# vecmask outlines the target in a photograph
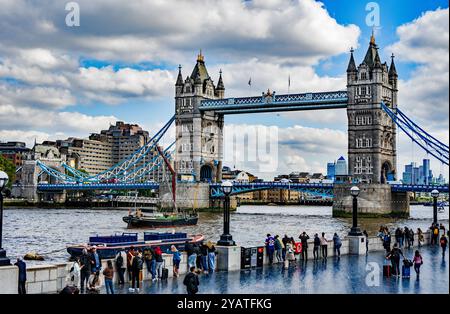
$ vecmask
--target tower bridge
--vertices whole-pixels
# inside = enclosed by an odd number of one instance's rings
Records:
[[[334,196],[334,211],[351,211],[352,205],[349,189],[351,185],[358,184],[361,189],[359,210],[372,213],[409,212],[409,199],[408,192],[419,191],[428,191],[435,187],[392,185],[387,183],[397,180],[398,173],[397,162],[397,127],[406,134],[418,145],[442,163],[448,165],[449,147],[427,133],[404,114],[398,107],[397,99],[398,91],[398,77],[393,55],[389,64],[381,61],[373,34],[363,62],[356,66],[352,48],[347,69],[347,90],[279,95],[269,90],[259,96],[232,98],[225,98],[225,86],[221,70],[216,85],[207,71],[203,54],[199,54],[192,73],[184,78],[180,65],[175,88],[175,115],[155,137],[153,142],[138,151],[128,160],[112,168],[101,176],[105,179],[114,178],[121,181],[128,170],[127,181],[120,185],[109,184],[107,188],[137,188],[132,184],[141,184],[143,176],[136,176],[129,170],[137,161],[142,160],[151,145],[156,145],[173,121],[176,131],[175,150],[170,153],[176,178],[172,186],[160,184],[151,186],[159,189],[161,195],[173,193],[176,198],[178,207],[192,207],[192,200],[198,201],[198,207],[209,207],[213,199],[221,197],[219,185],[222,180],[223,138],[224,115],[240,114],[335,109],[345,109],[347,113],[348,129],[348,183],[311,185],[305,184],[280,184],[272,182],[237,184],[235,188],[235,194],[243,193],[255,190],[272,188],[293,189]],[[90,178],[94,181],[81,183],[82,188],[91,189],[103,188],[97,178]],[[165,164],[160,159],[152,161],[151,168]],[[77,189],[81,184],[72,184],[66,189]],[[65,190],[64,181],[54,187]],[[448,186],[436,187],[448,194]],[[41,184],[37,188],[43,190],[51,188]],[[149,168],[144,165],[143,174]]]

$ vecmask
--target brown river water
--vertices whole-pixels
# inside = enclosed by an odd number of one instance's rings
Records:
[[[89,237],[96,234],[103,235],[126,232],[139,232],[141,238],[145,229],[127,229],[127,225],[121,219],[128,211],[120,210],[74,209],[50,209],[28,208],[26,209],[5,209],[3,227],[3,248],[7,250],[7,255],[12,259],[30,252],[36,252],[45,256],[46,260],[42,262],[29,262],[33,264],[38,263],[61,262],[66,261],[69,256],[65,249],[67,245],[87,242]],[[310,206],[256,206],[244,205],[231,215],[231,233],[238,244],[244,246],[262,245],[267,233],[282,235],[286,234],[295,238],[304,230],[311,236],[315,233],[325,232],[327,238],[332,238],[334,231],[341,236],[346,235],[351,225],[351,219],[332,218],[332,207]],[[426,229],[430,226],[432,218],[432,208],[414,204],[411,208],[410,219],[360,219],[359,223],[362,229],[366,229],[370,235],[375,235],[380,225],[387,225],[392,228],[399,226]],[[204,234],[206,238],[214,241],[218,240],[223,230],[223,215],[219,213],[200,213],[200,218],[197,226],[176,228],[176,231]],[[449,224],[449,208],[445,206],[445,212],[438,215],[439,222],[444,224],[447,228]],[[164,233],[175,229],[170,228],[157,230]]]

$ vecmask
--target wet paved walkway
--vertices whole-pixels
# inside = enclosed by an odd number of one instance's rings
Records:
[[[383,294],[411,294],[420,293],[425,294],[438,293],[449,294],[449,259],[448,250],[445,258],[442,257],[441,249],[437,247],[423,247],[421,251],[424,261],[422,267],[419,281],[412,267],[411,270],[411,279],[406,279],[393,277],[387,278],[382,277],[382,266],[385,260],[383,252],[373,252],[366,256],[342,256],[339,260],[333,257],[315,262],[309,259],[306,264],[298,263],[296,268],[292,267],[284,271],[281,264],[246,271],[218,272],[211,275],[200,275],[200,281],[199,294],[314,294],[318,293],[349,294],[368,293]],[[185,287],[182,283],[184,276],[177,279],[170,278],[165,282],[156,282],[144,281],[140,294],[185,294]],[[366,270],[368,263],[376,263],[380,271],[378,276],[368,276],[373,265]],[[128,285],[122,288],[115,287],[116,293],[128,293]],[[404,250],[405,257],[412,258],[414,250]],[[373,286],[367,286],[366,277],[371,277]],[[100,293],[105,293],[104,287]]]

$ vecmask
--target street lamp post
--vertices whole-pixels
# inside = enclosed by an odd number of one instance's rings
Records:
[[[230,233],[230,195],[232,191],[233,187],[233,186],[232,182],[228,181],[226,181],[222,183],[221,187],[225,197],[224,198],[224,231],[220,238],[220,239],[217,244],[221,246],[234,246],[236,245],[232,238],[232,236]]]
[[[5,172],[1,171],[0,172],[0,266],[6,266],[11,265],[10,261],[6,256],[6,252],[2,247],[2,236],[3,216],[3,196],[2,192],[4,188],[8,182],[9,179],[7,174]]]
[[[360,192],[360,190],[357,186],[353,186],[350,190],[350,192],[353,198],[352,218],[352,227],[349,233],[350,236],[361,236],[362,234],[357,222],[357,211],[358,207],[357,198]]]
[[[437,200],[439,196],[439,191],[435,189],[431,192],[431,196],[433,197],[433,223],[436,224],[437,224],[437,210],[438,212],[437,205]]]

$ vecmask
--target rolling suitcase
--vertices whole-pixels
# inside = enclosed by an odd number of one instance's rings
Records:
[[[161,280],[167,280],[168,278],[169,272],[168,268],[165,267],[165,259],[164,261],[163,267],[162,269]]]
[[[390,277],[392,274],[392,270],[391,272],[392,268],[391,265],[387,264],[384,264],[383,267],[383,276],[386,277]]]
[[[403,265],[402,268],[402,278],[410,278],[410,269],[412,269],[408,266]]]

